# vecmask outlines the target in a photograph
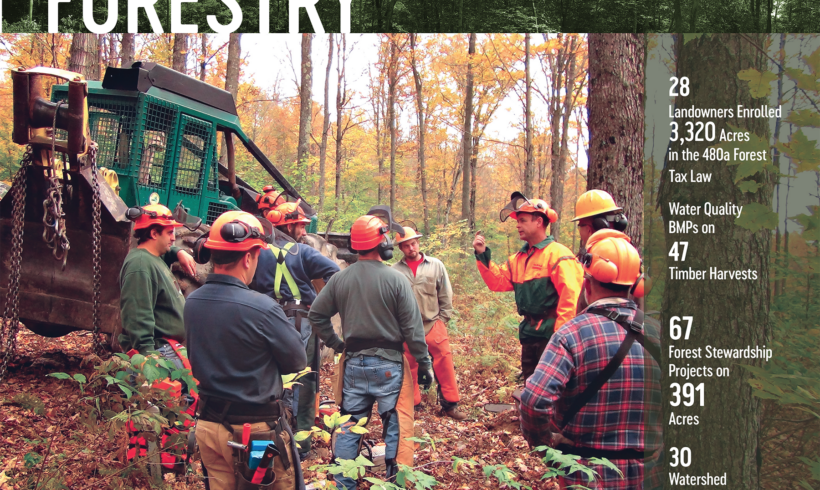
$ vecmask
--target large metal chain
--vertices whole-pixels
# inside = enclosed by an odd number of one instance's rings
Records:
[[[7,295],[3,318],[2,330],[0,328],[0,344],[3,348],[2,361],[0,365],[0,383],[4,378],[7,372],[8,363],[15,354],[17,346],[17,333],[19,329],[19,282],[21,274],[21,264],[23,243],[26,191],[27,168],[32,162],[32,149],[29,145],[26,150],[19,169],[14,178],[11,191],[13,200],[12,217],[12,237]]]
[[[107,352],[107,344],[104,343],[99,332],[100,324],[100,310],[101,258],[101,206],[100,187],[98,179],[98,169],[96,165],[96,160],[97,146],[94,142],[90,144],[88,157],[91,168],[92,182],[92,228],[93,226],[92,243],[93,284],[92,299],[92,317],[93,329],[92,333],[95,353],[100,356]]]
[[[52,140],[48,184],[46,198],[43,202],[44,211],[43,220],[44,227],[43,240],[52,251],[56,260],[62,260],[62,270],[65,270],[70,243],[66,235],[65,218],[62,208],[62,186],[56,174],[55,162],[56,146],[56,121],[59,108],[63,101],[59,101],[55,110],[52,129]]]

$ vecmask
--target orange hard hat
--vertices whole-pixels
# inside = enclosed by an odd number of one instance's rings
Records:
[[[389,233],[389,229],[382,220],[375,216],[369,215],[365,215],[356,219],[353,224],[350,231],[350,238],[351,248],[355,251],[367,251],[376,248],[384,239]]]
[[[422,237],[423,235],[419,233],[411,227],[407,226],[403,227],[405,234],[402,238],[397,232],[395,236],[396,244],[400,244],[411,239],[418,238]]]
[[[587,251],[583,257],[582,264],[585,272],[599,282],[636,287],[642,278],[642,262],[638,252],[632,244],[628,236],[618,230],[604,229],[593,233],[588,240],[586,246]]]
[[[285,198],[283,197],[281,192],[277,192],[273,186],[269,185],[263,188],[261,193],[257,195],[256,200],[259,211],[265,211],[273,209],[281,203],[285,202]]]
[[[227,211],[218,217],[211,226],[211,230],[204,246],[209,249],[231,251],[247,251],[257,248],[262,248],[273,242],[272,226],[265,218],[260,219],[246,212],[240,211]]]
[[[517,220],[517,213],[538,213],[544,216],[545,220],[549,223],[555,223],[558,219],[558,214],[549,206],[547,202],[541,199],[528,199],[521,193],[517,191],[511,195],[511,200],[502,209],[500,213],[500,219],[503,223],[510,217]]]
[[[577,221],[581,219],[602,214],[618,212],[622,212],[624,209],[616,205],[612,195],[602,190],[594,189],[584,193],[577,198],[575,209],[575,217],[570,221]]]
[[[175,220],[171,211],[163,205],[159,204],[150,204],[145,206],[129,208],[126,212],[126,217],[135,222],[134,229],[139,230],[155,225],[177,227],[184,226]]]
[[[301,198],[295,202],[286,202],[278,204],[275,208],[266,213],[266,218],[275,226],[281,226],[293,223],[302,223],[309,224],[311,221],[306,215],[300,204]]]

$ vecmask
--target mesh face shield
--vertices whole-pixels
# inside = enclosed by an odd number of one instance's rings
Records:
[[[504,222],[514,213],[524,205],[531,202],[521,193],[517,191],[511,195],[511,200],[501,209],[500,214],[500,221]]]
[[[389,230],[394,232],[403,237],[405,236],[405,231],[403,227],[393,219],[392,212],[388,206],[384,205],[378,205],[370,208],[366,215],[377,216],[382,222],[386,224]]]

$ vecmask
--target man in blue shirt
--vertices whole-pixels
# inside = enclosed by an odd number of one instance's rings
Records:
[[[307,318],[309,309],[318,294],[311,281],[328,281],[332,275],[340,270],[338,265],[315,249],[299,242],[306,234],[305,225],[311,223],[299,202],[284,202],[267,211],[269,199],[260,201],[259,212],[266,212],[266,217],[279,231],[274,243],[261,252],[257,271],[251,288],[278,300],[289,320],[300,333],[307,356],[307,361],[314,373],[300,378],[293,391],[293,411],[296,418],[296,431],[308,431],[314,426],[316,393],[318,388],[319,348],[317,339]],[[311,445],[311,438],[299,442],[303,457],[306,457]]]
[[[300,334],[293,329],[280,306],[270,298],[247,288],[256,271],[260,253],[273,239],[256,217],[242,211],[229,211],[220,216],[213,224],[205,246],[210,250],[214,271],[208,277],[205,284],[190,295],[185,303],[184,318],[186,335],[193,375],[199,382],[200,401],[196,434],[204,467],[207,471],[211,490],[235,490],[238,477],[249,478],[241,473],[247,458],[243,451],[234,450],[226,445],[229,440],[241,443],[243,423],[251,424],[251,440],[273,440],[279,453],[272,465],[276,478],[272,488],[277,490],[304,489],[300,464],[282,396],[283,392],[282,375],[299,372],[307,365]]]

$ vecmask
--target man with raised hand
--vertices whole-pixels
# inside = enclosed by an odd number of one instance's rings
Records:
[[[478,232],[473,242],[478,269],[484,281],[491,291],[514,291],[518,313],[525,317],[519,325],[519,339],[522,351],[521,358],[522,372],[519,379],[525,380],[532,374],[552,334],[560,329],[562,325],[575,316],[577,300],[581,290],[582,276],[581,267],[570,250],[547,234],[547,226],[558,219],[557,213],[542,199],[528,199],[519,192],[514,192],[509,203],[501,210],[500,217],[502,222],[511,217],[515,220],[520,239],[525,242],[522,248],[500,265],[492,261],[490,248],[486,246],[485,237]]]

